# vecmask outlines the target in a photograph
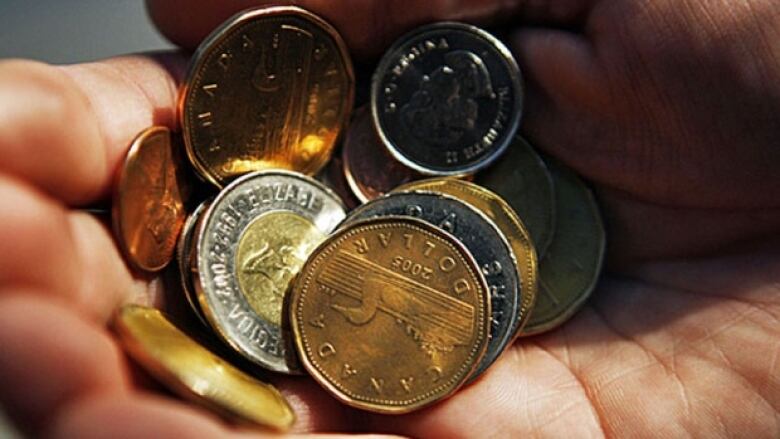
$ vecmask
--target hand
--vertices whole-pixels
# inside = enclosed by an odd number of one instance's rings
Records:
[[[485,25],[501,17],[519,25],[514,42],[530,87],[524,130],[536,145],[571,165],[596,184],[609,222],[611,266],[589,304],[568,324],[548,335],[518,341],[480,380],[439,405],[409,416],[391,417],[361,413],[341,406],[306,378],[277,380],[296,406],[303,430],[380,431],[426,437],[551,435],[731,435],[776,436],[780,430],[780,358],[777,285],[780,260],[769,239],[779,229],[777,207],[780,178],[773,174],[780,94],[779,15],[770,0],[735,2],[727,0],[594,1],[537,2],[427,1],[413,7],[397,2],[363,1],[325,2],[311,0],[300,3],[331,20],[359,56],[374,56],[408,28],[435,19],[468,19]],[[0,400],[16,422],[32,432],[68,437],[103,436],[217,436],[234,430],[203,410],[140,390],[105,323],[118,304],[130,300],[155,302],[159,281],[134,278],[124,265],[104,225],[89,215],[69,209],[104,198],[130,139],[149,124],[174,125],[175,85],[186,60],[174,56],[130,57],[101,63],[61,68],[18,62],[0,64],[0,197],[9,207],[0,211],[0,347]],[[165,34],[186,47],[192,47],[214,26],[252,1],[149,0],[150,13]],[[520,24],[540,26],[520,31]]]

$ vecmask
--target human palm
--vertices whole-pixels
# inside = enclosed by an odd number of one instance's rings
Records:
[[[393,417],[358,412],[338,404],[308,378],[276,378],[297,409],[301,430],[384,432],[425,437],[516,437],[522,434],[561,436],[682,436],[777,436],[780,432],[780,296],[780,256],[773,236],[780,228],[780,177],[773,172],[780,159],[774,143],[780,128],[780,11],[772,0],[611,0],[487,2],[478,0],[410,2],[353,1],[329,2],[311,0],[300,2],[334,22],[358,56],[373,57],[409,27],[436,19],[464,19],[486,24],[497,21],[535,25],[517,29],[512,40],[530,87],[523,130],[539,148],[566,162],[595,184],[608,223],[609,259],[607,271],[589,303],[569,323],[546,335],[519,340],[483,377],[444,402],[415,414]],[[142,390],[149,385],[135,378],[105,324],[119,304],[130,300],[158,303],[160,280],[138,278],[126,268],[106,228],[91,215],[70,209],[94,202],[109,193],[112,177],[133,134],[152,124],[175,125],[176,82],[186,60],[178,55],[127,58],[61,69],[16,61],[0,64],[0,194],[7,207],[0,212],[0,400],[14,420],[31,431],[60,436],[161,436],[211,436],[239,431],[200,409]],[[190,49],[221,20],[256,1],[149,0],[151,15],[171,39]]]

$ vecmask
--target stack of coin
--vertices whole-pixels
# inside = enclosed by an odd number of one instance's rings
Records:
[[[337,31],[322,19],[298,7],[268,7],[241,12],[214,31],[196,52],[180,95],[181,141],[164,128],[148,129],[134,141],[118,180],[114,208],[115,233],[129,263],[138,270],[156,273],[175,257],[182,294],[170,294],[187,302],[204,327],[251,365],[281,374],[308,373],[340,401],[364,410],[393,414],[410,412],[441,400],[484,374],[517,337],[552,330],[574,314],[595,287],[601,268],[606,237],[593,194],[572,171],[551,160],[544,160],[517,133],[523,107],[521,72],[506,46],[483,29],[450,21],[423,26],[400,38],[383,56],[372,78],[370,103],[354,112],[351,127],[342,135],[352,112],[355,83],[350,57]],[[292,424],[292,415],[281,395],[250,377],[225,381],[206,366],[213,354],[184,335],[188,328],[171,323],[164,314],[135,307],[122,310],[116,324],[132,356],[175,390],[243,419],[282,429]],[[266,416],[235,409],[242,386],[274,407]],[[208,187],[199,191],[189,172],[191,168]],[[189,369],[178,359],[201,358]]]

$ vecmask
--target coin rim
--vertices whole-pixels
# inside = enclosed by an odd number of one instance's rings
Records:
[[[507,226],[515,228],[519,238],[510,239],[509,233],[513,230],[504,231],[501,226],[502,222],[497,219],[493,222],[505,236],[515,256],[515,266],[521,288],[521,297],[524,296],[525,287],[528,287],[528,300],[519,300],[518,317],[513,331],[513,340],[519,336],[521,330],[530,320],[538,292],[539,272],[539,259],[528,231],[518,214],[514,210],[502,197],[486,188],[475,183],[453,178],[441,177],[411,182],[400,186],[392,192],[415,191],[434,191],[441,186],[453,188],[452,192],[440,191],[454,197],[464,193],[470,193],[488,203],[495,203],[501,212],[507,217]],[[525,268],[530,276],[524,276],[517,257],[517,250],[522,250],[527,259]],[[466,199],[460,199],[470,205],[492,219],[492,215]],[[528,285],[523,281],[528,278]],[[517,245],[512,244],[517,241]]]
[[[309,374],[329,393],[344,404],[357,408],[383,414],[402,414],[414,411],[443,400],[451,396],[466,383],[481,362],[487,350],[490,327],[491,305],[487,283],[476,261],[470,251],[453,235],[448,232],[420,219],[408,216],[395,216],[389,215],[356,221],[339,227],[330,237],[314,250],[297,278],[292,290],[289,313],[296,348],[301,362]],[[304,323],[297,313],[304,295],[303,288],[313,280],[304,275],[306,268],[315,263],[322,253],[337,240],[344,239],[348,233],[362,227],[373,227],[396,223],[404,223],[433,235],[441,235],[463,259],[465,266],[473,276],[483,293],[477,298],[482,305],[483,313],[476,326],[484,335],[479,338],[480,346],[472,347],[472,363],[457,382],[451,384],[449,389],[426,396],[418,396],[419,401],[409,404],[383,405],[375,402],[363,401],[349,395],[338,387],[338,383],[319,370],[310,359],[304,341],[301,327]],[[462,368],[463,364],[457,365]]]
[[[509,241],[505,234],[489,216],[474,206],[455,196],[429,190],[406,190],[402,191],[394,191],[356,208],[342,224],[339,229],[348,227],[357,222],[366,219],[350,220],[375,203],[381,203],[383,199],[390,198],[395,195],[411,195],[418,194],[428,196],[435,196],[439,199],[444,199],[454,203],[459,203],[467,210],[472,212],[494,230],[496,234],[503,243],[514,269],[514,274],[518,290],[516,296],[515,308],[519,310],[522,290],[522,278],[517,268],[517,258]],[[520,311],[516,311],[512,315],[506,332],[499,343],[500,348],[495,353],[483,366],[482,361],[489,358],[490,349],[486,349],[484,357],[472,372],[469,382],[481,375],[494,363],[513,342],[516,338],[517,319]],[[463,243],[457,235],[450,233],[460,243],[464,245],[468,252],[473,255],[471,249]],[[444,232],[449,233],[440,227],[427,221],[420,220]],[[492,322],[492,315],[493,307],[491,298],[489,297],[491,304],[491,314],[488,320]],[[481,266],[477,260],[477,266],[482,276]],[[396,216],[420,219],[415,217],[400,215]],[[385,215],[373,218],[382,218],[394,215]],[[492,332],[489,328],[489,333],[492,338]]]
[[[113,232],[125,258],[134,268],[150,273],[155,273],[164,269],[174,257],[176,246],[171,249],[171,255],[163,263],[155,265],[143,260],[131,251],[127,244],[123,231],[123,217],[122,212],[123,208],[121,202],[123,189],[126,187],[128,179],[127,171],[128,167],[136,162],[139,151],[143,148],[147,141],[157,135],[161,135],[167,138],[168,147],[173,153],[173,147],[170,129],[164,126],[151,126],[142,131],[134,137],[116,176],[113,193],[113,199],[111,211]]]
[[[403,35],[394,42],[382,57],[372,76],[370,99],[371,114],[374,125],[381,141],[394,158],[411,169],[428,176],[461,176],[465,174],[472,174],[491,165],[499,158],[512,142],[518,130],[522,119],[525,95],[522,72],[514,56],[505,44],[496,37],[482,28],[466,23],[454,21],[443,21],[419,27]],[[377,102],[380,89],[382,85],[382,78],[387,70],[391,59],[395,57],[395,52],[409,41],[421,34],[426,32],[448,29],[473,33],[485,39],[489,45],[493,46],[502,57],[509,72],[509,77],[516,95],[515,104],[512,109],[511,116],[506,124],[509,128],[504,142],[491,154],[468,166],[463,166],[447,170],[432,169],[418,163],[407,157],[399,150],[395,146],[383,130]]]
[[[188,158],[199,175],[218,188],[222,189],[230,183],[245,174],[223,177],[212,173],[208,166],[198,158],[191,137],[191,126],[186,116],[188,102],[195,76],[202,70],[206,57],[215,44],[222,40],[227,31],[245,22],[260,18],[287,15],[302,18],[321,28],[324,32],[330,36],[341,55],[348,84],[345,102],[345,110],[341,117],[339,131],[328,151],[327,156],[332,155],[338,144],[349,121],[354,101],[355,89],[355,79],[353,63],[346,44],[336,28],[324,19],[305,9],[295,6],[268,6],[266,7],[248,8],[233,15],[210,33],[201,43],[193,54],[186,74],[180,88],[177,106],[177,118],[182,128],[182,134]],[[329,160],[324,160],[318,168],[305,173],[295,170],[290,171],[312,176],[316,174],[326,165]],[[256,172],[261,170],[249,171]]]
[[[565,173],[574,180],[581,189],[584,196],[582,199],[592,214],[598,229],[602,237],[599,241],[597,250],[598,258],[597,268],[588,285],[571,305],[566,308],[564,312],[554,318],[536,325],[530,325],[530,318],[529,323],[519,335],[525,337],[536,335],[549,331],[561,325],[567,321],[582,308],[595,289],[601,277],[606,249],[606,230],[596,197],[591,187],[571,169],[550,159],[547,163],[554,181],[556,190],[560,185],[559,181],[560,177],[556,177],[556,173]],[[540,263],[540,282],[542,282],[541,275],[541,267],[544,257]]]
[[[271,170],[253,171],[234,180],[220,191],[203,214],[195,240],[196,255],[202,254],[202,247],[208,228],[209,220],[213,218],[213,213],[230,193],[238,187],[251,180],[271,176],[282,176],[299,180],[316,187],[323,191],[325,195],[330,196],[346,217],[346,209],[340,197],[328,187],[313,178],[294,171],[275,169]],[[231,337],[227,335],[223,329],[223,324],[211,308],[210,297],[213,293],[208,292],[201,279],[200,261],[195,261],[192,275],[200,306],[210,326],[225,343],[255,364],[275,372],[289,374],[298,374],[297,370],[291,369],[288,358],[280,357],[283,365],[274,364],[254,355],[247,349]],[[281,345],[287,347],[283,339]],[[283,328],[280,324],[280,336]],[[247,301],[243,297],[238,300]],[[248,306],[251,311],[255,314],[252,308]],[[293,352],[287,352],[288,356]]]
[[[198,205],[186,219],[179,236],[176,249],[176,258],[179,270],[179,276],[182,289],[187,302],[200,322],[207,326],[210,326],[202,311],[193,282],[193,274],[192,267],[195,260],[195,249],[193,245],[194,239],[199,233],[201,226],[203,214],[213,200],[212,196]]]
[[[214,353],[191,337],[177,325],[159,309],[133,304],[128,304],[119,309],[114,317],[112,324],[119,337],[123,348],[133,360],[165,386],[184,398],[203,405],[225,415],[238,418],[281,431],[286,431],[296,422],[296,415],[286,398],[274,386],[246,373]],[[188,340],[205,355],[211,359],[217,358],[222,362],[221,366],[233,369],[233,375],[244,375],[248,381],[253,381],[277,397],[283,412],[287,412],[286,419],[282,419],[278,422],[260,422],[257,417],[250,418],[246,416],[242,412],[217,401],[212,395],[199,393],[183,379],[183,375],[169,367],[157,356],[150,355],[145,347],[147,343],[138,337],[136,332],[125,322],[125,316],[140,317],[147,318],[149,312],[165,326],[169,325],[172,333],[176,333],[184,339]]]

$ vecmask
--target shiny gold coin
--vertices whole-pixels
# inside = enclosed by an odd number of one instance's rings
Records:
[[[503,157],[488,169],[478,174],[475,180],[476,183],[494,192],[506,200],[522,219],[529,233],[539,258],[543,257],[553,238],[555,231],[555,197],[553,180],[547,167],[531,145],[520,136],[516,136]]]
[[[299,214],[289,211],[273,211],[260,216],[247,226],[238,244],[236,256],[238,285],[241,290],[251,292],[246,298],[252,308],[260,317],[274,325],[281,327],[283,303],[285,296],[294,276],[298,273],[311,252],[326,238],[326,234],[315,226],[311,220]]]
[[[334,28],[317,16],[297,7],[281,6],[250,10],[237,14],[213,32],[202,44],[194,56],[182,94],[180,115],[189,158],[204,178],[221,187],[235,177],[253,171],[272,168],[294,170],[311,176],[326,164],[351,110],[354,91],[354,78],[351,61],[344,43]]]
[[[119,244],[128,261],[137,268],[151,272],[158,271],[165,267],[173,257],[178,235],[185,220],[185,203],[190,191],[177,149],[173,147],[169,130],[164,127],[152,127],[139,134],[132,143],[123,166],[119,173],[114,195],[112,212],[114,233]]]
[[[277,389],[248,375],[229,364],[196,342],[175,326],[159,310],[135,305],[126,305],[117,314],[114,323],[125,351],[148,372],[181,396],[233,417],[260,425],[280,430],[288,430],[295,421],[295,416],[290,406]]]
[[[601,270],[605,248],[605,232],[598,206],[592,192],[572,171],[552,162],[547,162],[555,183],[557,217],[555,236],[546,254],[540,263],[540,284],[538,297],[529,322],[520,335],[532,335],[551,330],[567,321],[584,303],[596,286]]]
[[[520,329],[528,322],[536,300],[538,283],[538,265],[537,256],[529,234],[523,222],[512,208],[498,195],[476,184],[461,180],[450,178],[436,178],[409,183],[399,187],[393,192],[414,191],[430,191],[443,193],[457,198],[473,206],[489,217],[506,237],[515,255],[517,262],[518,277],[521,281],[521,294],[517,322],[512,330],[512,334],[518,334]]]
[[[304,267],[293,288],[290,307],[291,321],[299,354],[307,370],[323,387],[344,403],[359,408],[381,413],[397,414],[419,409],[450,395],[467,379],[484,354],[488,342],[490,307],[486,282],[471,254],[449,233],[414,218],[404,217],[384,217],[356,223],[339,230],[315,251]]]

